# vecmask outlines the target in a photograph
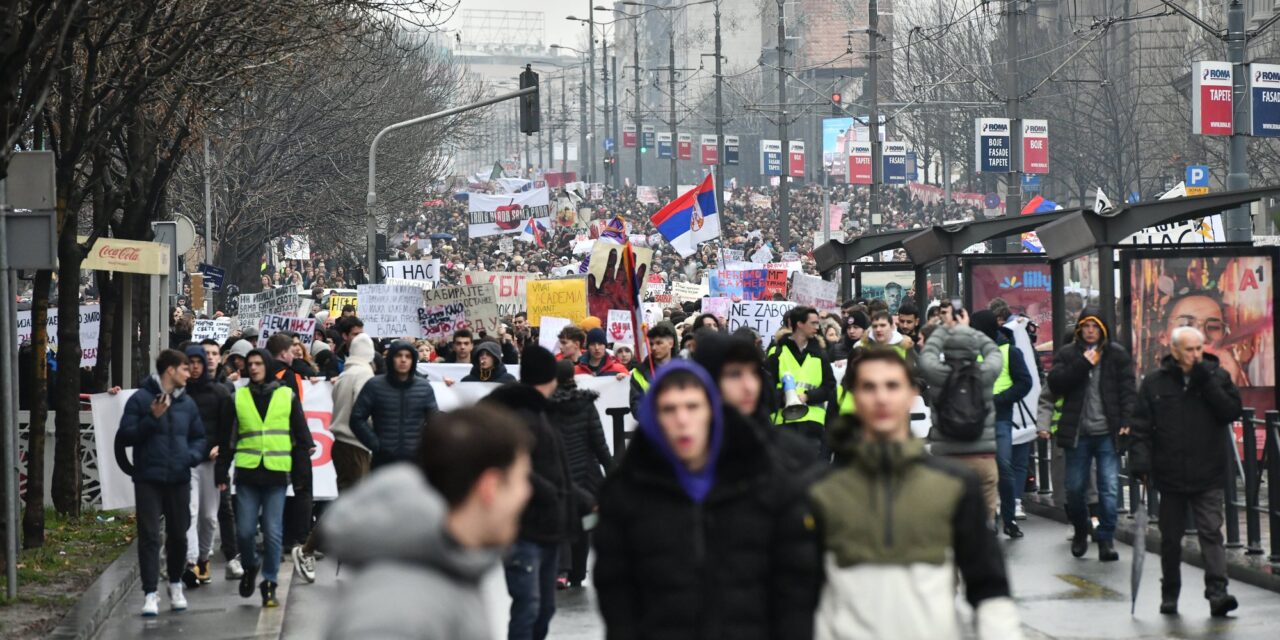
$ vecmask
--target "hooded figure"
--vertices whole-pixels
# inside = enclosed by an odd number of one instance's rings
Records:
[[[208,460],[212,449],[224,441],[236,424],[234,408],[231,403],[231,394],[225,385],[216,383],[208,365],[207,357],[203,348],[199,345],[190,345],[185,352],[189,359],[199,359],[203,364],[203,375],[198,378],[193,376],[187,381],[186,392],[197,405],[205,433],[205,449],[202,461]]]
[[[640,404],[640,429],[615,472],[606,479],[601,494],[599,524],[594,534],[597,562],[593,580],[606,626],[612,635],[678,640],[703,638],[774,639],[810,638],[821,576],[819,548],[812,528],[804,525],[808,513],[804,490],[757,431],[734,410],[724,408],[712,379],[702,367],[687,361],[674,361],[661,368]],[[690,471],[677,457],[657,417],[655,391],[663,389],[665,379],[677,372],[692,373],[711,405],[706,464],[698,471]]]
[[[471,358],[472,368],[468,375],[462,378],[460,382],[493,382],[501,384],[516,382],[515,378],[507,369],[503,361],[501,349],[496,343],[489,341],[482,341],[476,345]],[[490,368],[482,369],[480,360],[482,354],[488,355],[491,360]]]
[[[444,499],[429,485],[420,471],[409,464],[397,464],[375,474],[331,506],[320,525],[326,544],[334,558],[359,570],[356,578],[343,590],[343,597],[330,617],[325,637],[335,639],[358,638],[411,638],[465,640],[485,640],[492,637],[480,585],[483,576],[499,564],[500,550],[464,548],[451,539],[445,528],[448,509]]]
[[[349,421],[350,428],[362,444],[372,452],[372,467],[376,468],[389,463],[412,459],[416,451],[422,426],[428,416],[439,410],[430,382],[415,375],[418,357],[417,351],[411,343],[397,340],[388,348],[386,356],[387,370],[384,375],[374,377],[360,390]],[[412,361],[406,374],[397,372],[395,361],[399,353],[407,353]]]
[[[1131,357],[1125,349],[1111,340],[1111,328],[1106,325],[1097,309],[1090,306],[1081,312],[1073,334],[1074,340],[1057,351],[1047,377],[1049,386],[1054,395],[1064,399],[1058,426],[1057,441],[1062,448],[1074,448],[1086,408],[1086,396],[1096,397],[1102,411],[1094,414],[1099,423],[1105,422],[1105,431],[1116,439],[1120,428],[1131,425],[1136,402],[1136,378]],[[1095,385],[1090,382],[1091,364],[1084,354],[1091,346],[1101,351],[1100,374]],[[1081,331],[1086,322],[1094,322],[1101,328],[1101,339],[1096,345],[1087,345]]]
[[[374,349],[371,336],[360,334],[355,337],[351,343],[346,365],[334,385],[332,393],[333,409],[331,428],[335,440],[361,449],[368,453],[369,449],[354,435],[350,424],[351,413],[360,392],[363,388],[374,376],[373,364]]]

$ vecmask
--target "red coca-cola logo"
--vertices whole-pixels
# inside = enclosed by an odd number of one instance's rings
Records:
[[[103,245],[97,254],[101,258],[133,262],[139,261],[140,257],[140,250],[132,247],[113,247],[109,245]]]

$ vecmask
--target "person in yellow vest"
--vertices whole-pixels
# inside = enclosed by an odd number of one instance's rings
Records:
[[[1000,502],[1000,513],[1004,533],[1011,538],[1021,538],[1023,534],[1016,521],[1016,501],[1020,499],[1026,483],[1031,443],[1013,444],[1013,407],[1033,390],[1033,381],[1022,352],[1013,344],[1011,332],[998,324],[996,314],[986,309],[973,312],[970,322],[971,327],[981,332],[996,343],[1002,358],[1002,368],[993,386],[993,401],[996,414],[996,456]]]
[[[245,573],[240,580],[239,594],[247,599],[253,595],[257,575],[260,570],[264,579],[259,586],[264,607],[278,607],[276,592],[282,549],[284,505],[295,457],[304,452],[309,456],[315,448],[299,399],[292,391],[267,373],[273,359],[266,350],[258,349],[250,352],[246,359],[250,383],[235,392],[234,405],[237,424],[230,432],[225,450],[231,455],[219,456],[217,476],[221,488],[226,486],[229,466],[234,466],[237,537]],[[255,539],[261,521],[264,542],[263,557],[257,558]]]
[[[818,311],[812,307],[799,306],[787,313],[786,322],[791,333],[782,337],[770,351],[764,368],[775,385],[776,406],[780,409],[772,415],[774,424],[794,430],[815,442],[821,451],[825,451],[825,423],[829,405],[834,398],[836,385],[830,364],[817,340],[820,325]],[[805,414],[789,419],[784,414],[787,405],[784,376],[789,375],[795,381],[797,397],[806,407]]]

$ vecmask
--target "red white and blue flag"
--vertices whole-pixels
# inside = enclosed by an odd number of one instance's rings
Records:
[[[720,224],[716,205],[714,177],[709,173],[700,184],[677,198],[654,214],[651,218],[651,222],[681,257],[687,257],[695,253],[700,243],[720,237]]]
[[[534,242],[540,248],[544,247],[547,230],[536,218],[530,218],[522,228],[519,239],[528,242]]]

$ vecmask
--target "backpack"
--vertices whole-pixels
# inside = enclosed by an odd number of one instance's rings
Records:
[[[988,410],[985,400],[986,385],[982,381],[979,363],[974,360],[966,360],[958,363],[948,363],[952,369],[938,394],[932,417],[934,427],[949,440],[968,442],[976,441],[982,436],[985,426]]]

